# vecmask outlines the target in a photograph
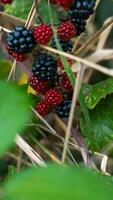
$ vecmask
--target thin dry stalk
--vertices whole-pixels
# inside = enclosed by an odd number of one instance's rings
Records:
[[[97,42],[99,37],[103,31],[107,29],[107,28],[113,24],[113,17],[111,17],[109,21],[109,23],[108,21],[105,25],[104,23],[104,26],[95,33],[94,32],[93,36],[90,37],[80,48],[76,51],[76,55],[80,55],[83,56],[87,53],[91,46]]]
[[[101,61],[113,59],[113,50],[111,49],[101,49],[96,51],[88,57],[85,58],[85,59],[95,63],[97,63]]]
[[[79,93],[82,82],[83,74],[84,76],[84,71],[81,66],[81,64],[79,70],[77,77],[75,86],[73,96],[71,108],[70,112],[69,119],[66,132],[66,136],[65,139],[63,152],[62,157],[62,163],[66,162],[65,161],[67,152],[68,144],[71,134],[71,130],[73,121],[75,108],[77,103],[77,100]]]
[[[107,26],[109,27],[103,31],[100,36],[99,39],[97,46],[97,50],[102,49],[103,49],[105,45],[109,35],[113,26],[113,24],[109,25],[111,26]],[[107,19],[104,23],[104,25],[108,23],[111,19],[111,17]]]
[[[7,83],[9,81],[13,73],[15,73],[15,69],[17,65],[17,61],[15,59],[14,62],[10,72],[7,79]]]
[[[26,153],[26,156],[27,154],[29,158],[34,161],[34,163],[38,164],[40,166],[45,166],[45,164],[43,160],[38,153],[33,150],[30,145],[27,144],[21,136],[17,135],[15,141],[15,142],[19,147],[22,151]]]
[[[20,149],[19,150],[19,154],[17,164],[17,172],[19,172],[21,168],[22,160],[23,151]]]
[[[102,160],[101,163],[101,170],[103,174],[110,176],[109,172],[108,174],[107,171],[108,156],[106,155],[104,155]]]
[[[17,156],[14,154],[10,152],[6,152],[5,155],[9,157],[10,157],[18,162],[18,156]],[[23,164],[30,167],[32,166],[32,164],[28,162],[23,159],[21,159],[22,164]]]
[[[96,64],[83,58],[81,58],[77,56],[75,56],[71,54],[66,53],[62,51],[55,49],[53,49],[53,48],[41,45],[42,48],[52,52],[56,54],[61,55],[65,57],[69,58],[79,63],[80,63],[84,64],[82,65],[83,67],[86,66],[88,67],[96,70],[110,76],[113,76],[113,71],[112,69],[108,69],[98,64]]]
[[[56,136],[58,136],[58,135],[55,130],[51,127],[47,121],[37,112],[36,111],[35,109],[31,107],[31,109],[36,116],[47,126],[45,127],[48,127],[50,131],[51,129],[52,134]]]
[[[25,25],[26,29],[29,25],[29,22],[31,18],[35,8],[35,3],[33,3],[33,4],[27,18]]]

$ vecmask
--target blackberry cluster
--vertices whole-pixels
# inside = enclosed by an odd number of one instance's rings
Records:
[[[24,26],[16,26],[9,34],[8,32],[7,39],[7,44],[10,48],[11,50],[16,52],[19,53],[27,53],[31,52],[32,48],[33,48],[35,43],[34,40],[32,33],[32,31],[31,30],[27,30]]]
[[[55,78],[57,71],[57,61],[52,56],[45,53],[41,53],[35,60],[32,68],[32,71],[37,78],[41,80],[47,80],[45,81],[52,80]]]
[[[75,0],[72,5],[69,11],[69,14],[71,21],[75,26],[77,31],[77,35],[79,35],[83,32],[85,31],[86,21],[89,17],[91,15],[94,13],[95,2],[97,1],[93,0]]]
[[[31,87],[39,94],[41,94],[42,99],[36,106],[36,110],[40,115],[44,116],[48,114],[53,111],[61,118],[67,118],[69,115],[70,108],[71,104],[71,100],[66,100],[69,99],[69,95],[70,91],[69,90],[70,82],[69,82],[67,86],[66,84],[64,79],[64,85],[65,85],[68,87],[66,87],[68,95],[64,97],[63,88],[60,79],[61,78],[57,72],[57,63],[58,61],[54,59],[54,57],[46,53],[40,53],[36,58],[33,64],[32,69],[33,75],[29,78],[28,82]],[[56,83],[57,81],[57,85]]]
[[[66,52],[70,53],[71,52],[73,47],[73,43],[72,40],[70,40],[64,41],[59,38],[58,39],[58,40],[64,52]],[[52,47],[56,49],[57,49],[55,40],[53,37],[51,44]]]
[[[62,103],[55,108],[55,113],[61,118],[67,118],[69,115],[70,110],[71,106],[71,100],[64,100]]]

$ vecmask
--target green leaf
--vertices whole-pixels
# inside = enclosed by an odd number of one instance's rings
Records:
[[[14,0],[12,4],[8,5],[5,6],[5,12],[9,14],[17,17],[20,18],[26,19],[33,3],[33,0],[30,0],[26,2],[26,1],[21,0]],[[39,11],[42,18],[45,23],[49,23],[50,25],[50,20],[47,1],[48,0],[44,0],[40,2],[39,7]],[[58,24],[60,23],[58,13],[56,8],[55,10],[55,6],[51,5],[51,8],[52,16],[54,24]],[[39,24],[39,20],[37,18],[37,20]],[[26,4],[28,5],[26,7]]]
[[[8,168],[8,172],[7,176],[5,180],[7,181],[12,179],[17,172],[16,168],[12,165],[9,165]]]
[[[91,148],[94,149],[95,147],[95,141],[93,137],[93,127],[92,123],[93,123],[90,117],[90,112],[86,105],[85,100],[84,102],[84,97],[88,94],[92,87],[90,85],[86,84],[82,85],[82,88],[80,92],[79,99],[80,104],[80,108],[82,112],[82,119],[84,119],[80,121],[82,122],[80,123],[83,134],[84,132],[83,126],[85,123],[85,127],[87,131],[87,134],[86,139],[88,138],[87,142],[90,141],[92,141],[92,145]]]
[[[2,60],[1,62],[0,60],[0,79],[6,79],[8,76],[8,74],[10,71],[12,64],[11,62],[6,60]]]
[[[102,99],[98,105],[96,106],[94,110],[88,110],[89,114],[90,121],[89,125],[87,124],[84,116],[81,117],[81,130],[84,135],[85,135],[87,144],[90,148],[90,149],[98,151],[99,150],[103,147],[109,143],[113,140],[113,95],[109,95],[111,96],[107,96],[106,99]]]
[[[47,24],[51,24],[49,13],[49,10],[47,0],[44,0],[40,2],[39,11],[42,18],[44,22],[49,23]],[[58,14],[57,9],[54,8],[56,7],[51,4],[50,6],[51,8],[51,12],[53,23],[54,24],[59,24],[60,23]]]
[[[68,200],[76,200],[74,199],[83,200],[101,200],[99,199],[105,200],[112,199],[113,195],[113,191],[112,186],[110,183],[106,182],[104,178],[102,178],[97,174],[87,169],[79,169],[72,167],[67,167],[51,165],[46,168],[35,168],[25,171],[17,176],[11,181],[7,184],[5,188],[6,196],[5,196],[7,200],[20,200],[53,200],[63,199]]]
[[[14,136],[19,132],[21,131],[24,125],[27,121],[29,117],[28,107],[29,103],[28,99],[24,92],[21,89],[14,85],[10,83],[6,83],[2,81],[0,83],[0,154],[1,154],[10,146],[13,141]]]
[[[90,109],[94,109],[96,105],[100,102],[100,100],[104,98],[109,94],[113,93],[113,78],[110,78],[106,80],[101,82],[94,85],[92,85],[92,90],[91,88],[89,92],[85,97],[85,102],[88,108]]]
[[[5,8],[5,12],[11,15],[13,15],[19,18],[21,18],[26,19],[27,17],[33,2],[33,0],[28,0],[27,2],[22,0],[15,0],[11,3],[13,4],[6,5]]]

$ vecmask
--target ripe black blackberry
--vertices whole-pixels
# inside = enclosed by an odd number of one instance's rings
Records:
[[[94,13],[94,9],[96,1],[97,0],[78,0],[74,1],[74,2],[69,11],[70,18],[72,22],[72,24],[73,22],[77,30],[77,34],[79,35],[83,32],[84,32],[86,24],[86,20],[88,19],[90,15]]]
[[[73,47],[73,42],[70,40],[64,41],[58,38],[58,40],[64,52],[71,52]],[[53,38],[51,43],[51,47],[55,48],[56,49],[57,48],[56,45],[55,39]]]
[[[38,55],[34,62],[32,69],[32,71],[37,78],[41,80],[53,80],[55,77],[57,73],[57,64],[56,60],[52,56],[45,53],[42,53]]]
[[[32,33],[32,31],[27,29],[23,26],[16,26],[11,32],[7,34],[7,44],[10,48],[12,51],[16,51],[18,53],[27,53],[31,52],[32,48],[33,48],[35,43],[34,40]]]
[[[77,35],[79,35],[84,32],[85,32],[86,28],[86,21],[82,20],[84,19],[79,19],[75,18],[74,20],[73,18],[73,22],[75,26],[77,31]]]
[[[55,107],[55,112],[58,116],[58,117],[62,118],[66,118],[69,117],[69,114],[71,106],[71,100],[64,100],[61,104]]]

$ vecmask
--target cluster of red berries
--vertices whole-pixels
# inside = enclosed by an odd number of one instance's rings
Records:
[[[53,4],[55,4],[62,7],[66,10],[70,8],[70,6],[73,2],[75,0],[51,0],[49,1]]]
[[[66,73],[65,74],[64,66],[62,62],[58,56],[53,57],[52,55],[45,53],[47,52],[39,53],[34,62],[32,68],[33,75],[30,77],[28,82],[31,87],[36,91],[38,95],[41,95],[42,99],[37,105],[36,109],[39,114],[43,116],[48,114],[53,111],[56,112],[59,117],[64,118],[69,116],[69,114],[73,89],[72,85]],[[59,6],[63,8],[68,11],[69,18],[65,20],[65,18],[58,27],[57,30],[58,41],[59,41],[63,50],[67,52],[71,52],[73,46],[72,43],[72,38],[75,37],[83,32],[85,24],[85,22],[89,16],[93,13],[93,11],[95,4],[95,0],[51,0],[50,2]],[[12,56],[18,61],[23,62],[26,58],[26,54],[30,53],[34,48],[36,44],[41,45],[46,45],[50,44],[54,48],[56,48],[56,44],[55,40],[53,36],[53,31],[51,26],[42,22],[40,25],[36,26],[33,30],[29,30],[22,26],[18,26],[13,29],[7,36],[7,49],[8,53]],[[67,58],[68,64],[69,62],[70,68],[73,64],[73,61]],[[0,0],[0,1],[9,3],[12,0]]]

